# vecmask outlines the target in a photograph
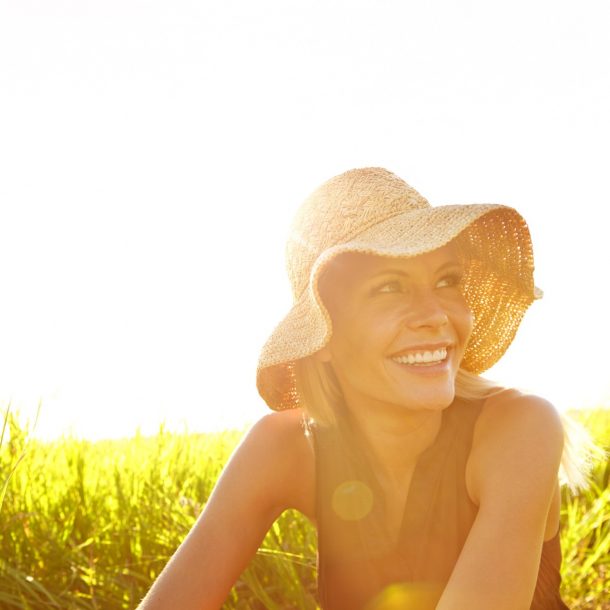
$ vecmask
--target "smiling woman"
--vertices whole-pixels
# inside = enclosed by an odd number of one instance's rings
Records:
[[[316,358],[331,362],[347,403],[365,415],[370,408],[396,407],[401,418],[409,415],[405,408],[415,411],[444,408],[453,398],[455,377],[459,369],[472,328],[472,315],[462,293],[460,283],[464,272],[455,247],[451,244],[413,258],[386,258],[357,253],[343,255],[331,263],[320,283],[320,292],[333,322],[333,333],[330,342],[316,354]]]
[[[200,518],[144,600],[140,610],[219,608],[276,517],[287,508],[297,508],[316,525],[318,533],[319,603],[324,610],[438,609],[555,610],[567,608],[560,597],[559,496],[558,473],[564,438],[563,426],[553,406],[544,399],[491,383],[478,375],[498,361],[511,343],[527,308],[541,293],[534,287],[532,247],[525,220],[512,208],[493,204],[431,207],[421,195],[394,174],[378,167],[342,173],[317,189],[298,211],[286,253],[295,304],[267,341],[260,356],[257,383],[260,394],[275,412],[258,421],[232,456]]]

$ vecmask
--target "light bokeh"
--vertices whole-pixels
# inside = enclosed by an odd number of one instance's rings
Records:
[[[568,2],[379,2],[193,1],[63,1],[3,0],[0,8],[0,284],[3,293],[0,322],[0,401],[31,417],[42,400],[38,434],[48,439],[66,432],[95,439],[156,431],[162,420],[174,429],[211,430],[243,425],[266,412],[253,384],[258,350],[290,302],[282,251],[292,213],[303,198],[324,179],[354,166],[382,165],[401,175],[433,203],[498,202],[516,206],[530,222],[537,260],[536,280],[546,297],[533,305],[511,350],[489,376],[539,392],[563,408],[610,404],[608,364],[608,240],[610,108],[610,5],[603,0],[574,5]]]

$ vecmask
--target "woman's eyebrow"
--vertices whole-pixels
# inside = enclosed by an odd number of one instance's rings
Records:
[[[438,267],[436,273],[441,272],[449,268],[453,268],[464,269],[464,265],[459,261],[453,260],[446,262]]]
[[[398,268],[388,267],[389,268],[384,268],[372,274],[371,278],[373,279],[383,275],[388,275],[392,274],[399,275],[405,277],[410,277],[411,274],[407,271]],[[463,264],[458,261],[451,260],[446,262],[442,264],[436,269],[435,273],[440,273],[448,269],[452,268],[463,269]]]

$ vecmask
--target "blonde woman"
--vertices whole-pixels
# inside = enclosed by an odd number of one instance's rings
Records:
[[[526,309],[541,293],[534,287],[532,245],[525,221],[514,209],[497,204],[433,206],[399,177],[379,167],[347,171],[321,185],[299,209],[289,240],[286,259],[295,302],[261,351],[257,380],[259,392],[273,411],[254,426],[232,456],[200,518],[143,601],[140,610],[199,610],[220,608],[236,579],[248,564],[274,520],[286,509],[296,508],[318,527],[319,601],[322,610],[409,608],[447,610],[553,610],[567,608],[560,597],[559,494],[558,476],[565,434],[558,413],[546,399],[487,382],[478,375],[496,363],[511,344]]]

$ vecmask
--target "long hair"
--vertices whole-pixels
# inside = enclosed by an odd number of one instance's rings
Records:
[[[321,361],[313,355],[294,362],[294,371],[299,402],[307,418],[322,426],[335,426],[337,422],[337,415],[345,408],[343,396],[340,386],[330,363]],[[572,491],[586,487],[591,469],[595,460],[603,456],[603,451],[595,445],[586,429],[564,413],[560,412],[560,416],[564,430],[564,446],[559,474],[560,483],[568,485]],[[459,368],[455,383],[455,397],[471,401],[483,399],[502,392],[506,388],[490,380]]]

